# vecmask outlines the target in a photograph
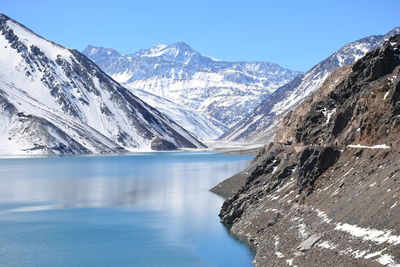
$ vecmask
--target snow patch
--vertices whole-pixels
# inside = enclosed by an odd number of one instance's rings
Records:
[[[367,146],[358,144],[356,145],[348,145],[348,147],[353,148],[357,148],[374,149],[390,149],[390,146],[389,146],[385,144],[371,146]]]
[[[388,243],[394,245],[399,245],[400,243],[400,236],[394,235],[392,235],[390,230],[380,230],[367,228],[363,228],[358,226],[345,223],[338,223],[335,228],[335,230],[338,230],[346,232],[350,234],[355,237],[362,238],[363,240],[372,241],[380,244],[384,243]]]

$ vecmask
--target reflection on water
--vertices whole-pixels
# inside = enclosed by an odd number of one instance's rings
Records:
[[[232,156],[197,153],[156,153],[144,155],[93,157],[44,158],[16,159],[0,159],[0,239],[1,243],[8,242],[8,246],[0,247],[0,264],[19,266],[24,265],[24,261],[43,266],[67,266],[73,264],[106,265],[106,263],[117,265],[139,266],[250,266],[251,256],[245,247],[232,239],[219,222],[217,215],[224,200],[207,191],[215,184],[246,167],[250,158],[246,156]],[[48,235],[53,233],[57,237],[59,249],[52,254],[39,257],[29,252],[24,256],[12,255],[23,248],[33,250],[48,249]],[[114,249],[100,262],[104,248],[92,242],[101,240]],[[35,231],[35,236],[29,239],[30,245],[25,244],[21,229],[28,232]],[[81,233],[83,241],[72,237],[68,230]],[[100,224],[102,229],[102,235],[92,232]],[[70,260],[61,265],[59,262],[67,257]],[[125,250],[126,246],[134,248],[134,252]],[[53,227],[61,231],[55,233]],[[146,233],[143,238],[137,236]],[[2,251],[9,251],[2,256]],[[44,227],[37,230],[38,225]],[[75,249],[70,248],[73,243]]]

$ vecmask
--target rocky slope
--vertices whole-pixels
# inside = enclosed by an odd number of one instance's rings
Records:
[[[351,66],[338,69],[325,82],[321,89],[284,118],[274,142],[264,148],[255,159],[252,166],[233,179],[217,186],[213,191],[224,192],[231,197],[224,202],[220,215],[222,222],[231,226],[232,233],[247,242],[256,250],[255,266],[400,266],[400,149],[400,35],[396,35],[383,44],[379,49],[370,52]],[[240,190],[232,195],[232,184]]]
[[[177,123],[185,129],[192,135],[200,140],[213,140],[219,137],[227,128],[223,124],[216,120],[211,117],[190,109],[182,105],[177,104],[167,99],[150,93],[139,89],[131,91],[131,92],[145,102],[153,107],[155,107],[166,116],[172,120]]]
[[[90,153],[107,153],[138,149],[176,149],[182,147],[203,147],[204,145],[173,121],[142,101],[109,77],[92,62],[76,50],[71,50],[44,39],[17,22],[0,13],[0,112],[1,116],[0,131],[0,154],[46,153],[65,154]]]
[[[143,49],[133,54],[123,55],[112,49],[89,46],[82,52],[102,68],[109,75],[128,88],[144,90],[211,117],[228,127],[232,126],[250,112],[265,98],[279,87],[293,79],[301,73],[283,68],[278,65],[265,62],[227,62],[218,60],[202,55],[183,42],[170,45],[157,45],[150,49]]]
[[[222,140],[262,143],[273,140],[279,123],[287,113],[298,105],[313,92],[319,89],[327,77],[336,69],[350,64],[364,56],[367,52],[377,48],[388,38],[396,34],[400,33],[400,27],[397,27],[385,35],[371,36],[364,38],[348,44],[312,68],[312,69],[276,90],[272,95],[267,98],[247,116],[235,125],[219,138]]]

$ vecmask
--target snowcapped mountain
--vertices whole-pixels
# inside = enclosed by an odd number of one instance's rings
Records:
[[[82,52],[96,63],[108,74],[127,88],[134,89],[140,89],[162,97],[213,118],[228,127],[233,125],[253,110],[264,99],[278,88],[294,78],[301,73],[283,68],[278,65],[265,62],[226,62],[202,55],[184,43],[180,42],[170,45],[156,45],[150,49],[143,49],[133,54],[123,55],[112,49],[89,46]]]
[[[331,73],[338,68],[351,64],[361,58],[368,52],[381,46],[385,40],[394,35],[400,33],[400,27],[397,27],[385,35],[370,36],[350,43],[344,46],[339,50],[309,70],[278,89],[255,108],[256,109],[222,135],[219,139],[234,141],[243,141],[260,143],[264,143],[272,140],[275,135],[277,126],[284,115],[298,105],[313,92],[320,88]]]
[[[176,123],[138,98],[107,75],[97,66],[78,51],[65,48],[41,37],[17,22],[0,13],[0,150],[0,154],[35,153],[72,154],[77,153],[102,153],[141,149],[174,149],[184,147],[203,147],[204,145]]]
[[[192,110],[161,97],[139,89],[132,91],[135,95],[148,104],[154,107],[157,107],[157,111],[158,110],[177,123],[192,134],[192,135],[201,140],[212,140],[218,138],[223,132],[225,126],[214,119],[208,116]]]

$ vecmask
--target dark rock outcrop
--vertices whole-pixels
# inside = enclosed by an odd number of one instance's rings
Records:
[[[159,151],[166,150],[177,150],[178,148],[173,143],[169,142],[168,141],[157,137],[157,138],[154,139],[151,144],[151,149],[154,150],[161,150]]]
[[[297,185],[299,189],[299,193],[301,193],[306,190],[308,195],[313,192],[315,180],[323,173],[329,168],[334,165],[340,156],[341,153],[338,149],[330,147],[324,147],[320,149],[314,148],[307,148],[301,153],[299,161],[299,168],[297,181]]]
[[[231,226],[230,232],[249,243],[256,251],[255,266],[397,266],[400,262],[400,161],[399,93],[400,81],[400,34],[389,39],[379,48],[368,53],[353,65],[339,69],[328,78],[321,89],[285,117],[280,126],[274,143],[264,147],[251,166],[236,181],[241,183],[240,189],[226,200],[220,212],[221,221]],[[225,182],[217,188],[222,192]]]

